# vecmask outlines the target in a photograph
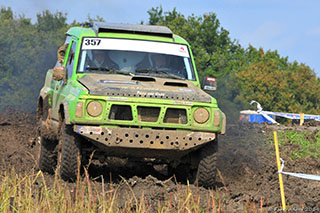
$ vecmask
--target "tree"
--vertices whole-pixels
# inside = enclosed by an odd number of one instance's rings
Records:
[[[235,99],[236,100],[243,103],[248,108],[250,100],[255,100],[263,105],[264,109],[273,111],[292,112],[317,113],[319,111],[320,91],[320,85],[314,72],[307,66],[296,62],[290,63],[287,57],[283,58],[275,51],[268,51],[265,55],[262,50],[263,49],[258,50],[250,46],[245,54],[248,61],[247,65],[242,67],[239,72],[235,73],[239,89],[239,93]]]
[[[65,38],[64,33],[67,30],[66,17],[59,12],[52,14],[48,11],[42,13],[37,15],[38,22],[34,24],[28,19],[21,16],[18,18],[14,17],[11,8],[2,8],[0,14],[0,42],[1,46],[0,51],[1,56],[0,61],[0,111],[7,105],[13,106],[14,108],[32,111],[36,110],[37,97],[42,86],[45,75],[48,69],[53,67],[56,61],[56,53],[57,49],[63,42]]]

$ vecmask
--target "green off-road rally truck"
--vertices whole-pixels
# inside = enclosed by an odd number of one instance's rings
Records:
[[[193,57],[189,44],[182,38],[175,34],[167,27],[157,26],[103,23],[91,23],[80,27],[72,27],[67,31],[65,43],[58,51],[58,61],[55,67],[47,72],[45,82],[38,99],[37,116],[39,123],[39,133],[41,146],[39,157],[39,166],[41,170],[51,173],[58,170],[63,180],[72,180],[76,179],[79,169],[93,160],[104,161],[109,158],[119,157],[125,159],[129,162],[146,162],[153,165],[165,165],[169,174],[178,176],[206,187],[212,187],[215,183],[216,169],[216,154],[218,147],[218,134],[225,134],[225,115],[218,107],[216,99],[212,97],[202,90],[214,90],[216,86],[215,78],[208,77],[200,84]]]

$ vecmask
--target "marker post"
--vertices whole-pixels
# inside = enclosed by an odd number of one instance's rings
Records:
[[[282,205],[283,210],[286,211],[286,205],[284,191],[282,175],[280,172],[281,170],[281,165],[280,160],[279,149],[277,137],[277,133],[276,131],[272,132],[274,133],[274,139],[276,154],[277,165],[278,169],[279,181],[280,186],[280,190]]]
[[[302,112],[300,112],[300,125],[301,127],[304,123],[304,113]]]

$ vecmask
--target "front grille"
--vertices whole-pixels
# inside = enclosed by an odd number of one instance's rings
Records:
[[[130,106],[122,105],[112,105],[109,115],[109,119],[114,120],[133,120],[132,111]]]
[[[164,119],[164,123],[184,124],[188,123],[187,122],[187,118],[186,111],[185,109],[182,109],[168,108],[165,115]]]
[[[145,107],[139,106],[137,107],[138,111],[138,117],[139,121],[148,122],[156,122],[158,119],[160,112],[160,108],[158,107]]]

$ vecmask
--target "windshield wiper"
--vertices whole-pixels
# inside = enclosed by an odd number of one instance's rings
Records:
[[[166,76],[170,77],[174,79],[185,80],[185,78],[179,76],[168,72],[162,70],[150,69],[139,69],[134,71],[137,73],[154,73],[159,74],[163,76],[163,74]]]
[[[105,71],[112,72],[113,70],[106,67],[86,67],[86,70],[95,71]]]
[[[115,74],[133,75],[133,73],[125,71],[113,69],[111,69],[107,67],[87,67],[86,70],[95,71],[105,71]]]

